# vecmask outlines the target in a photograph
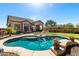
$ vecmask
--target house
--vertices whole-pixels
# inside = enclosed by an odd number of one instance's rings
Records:
[[[28,32],[41,31],[43,30],[43,22],[41,20],[35,21],[31,19],[24,18],[13,16],[8,16],[7,19],[7,26],[9,26],[9,25],[14,28],[17,32]]]

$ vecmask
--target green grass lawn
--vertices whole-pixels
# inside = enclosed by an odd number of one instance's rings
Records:
[[[52,35],[63,36],[68,37],[73,36],[74,38],[78,38],[79,40],[79,34],[67,33],[58,33],[48,32],[48,35]]]

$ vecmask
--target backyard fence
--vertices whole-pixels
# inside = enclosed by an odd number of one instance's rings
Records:
[[[48,26],[47,30],[48,28],[49,32],[56,32],[69,33],[77,33],[78,35],[79,31],[79,28],[55,28],[51,27],[50,29]]]

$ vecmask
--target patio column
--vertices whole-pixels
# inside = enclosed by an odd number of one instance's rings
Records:
[[[33,31],[37,31],[36,30],[35,28],[37,27],[33,26]]]
[[[43,27],[44,25],[42,23],[42,31],[44,28]]]
[[[24,31],[24,22],[22,25],[23,27],[22,26],[23,29],[23,33]]]
[[[22,26],[21,29],[22,27],[22,32],[24,32],[24,24],[22,22]]]
[[[29,32],[31,32],[31,26],[29,24]]]

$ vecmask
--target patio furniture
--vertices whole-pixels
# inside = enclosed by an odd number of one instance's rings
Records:
[[[65,52],[60,56],[79,56],[79,44],[73,44],[75,45],[70,45],[66,47]]]
[[[4,49],[2,48],[0,48],[0,53],[3,53],[4,51]]]
[[[74,45],[69,45],[65,48],[64,53],[63,53],[59,56],[79,56],[79,44],[72,44]],[[53,49],[55,48],[50,48]]]

